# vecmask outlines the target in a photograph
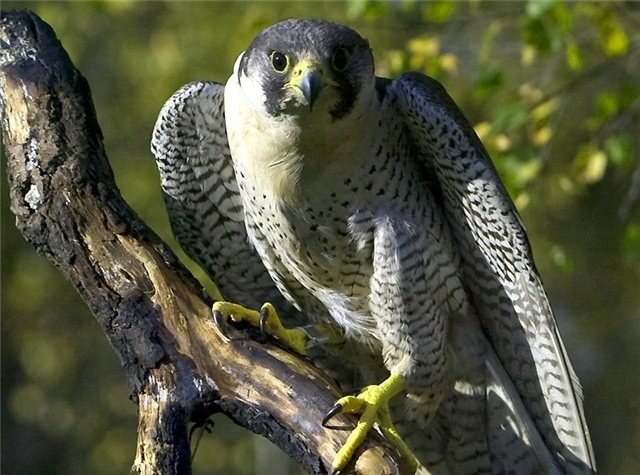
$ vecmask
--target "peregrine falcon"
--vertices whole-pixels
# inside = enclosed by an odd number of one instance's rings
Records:
[[[534,262],[524,227],[486,151],[460,110],[437,81],[420,73],[406,73],[393,80],[376,77],[370,43],[348,27],[324,21],[292,19],[264,29],[238,58],[226,86],[210,82],[191,83],[175,93],[162,109],[151,140],[173,229],[184,250],[205,268],[227,298],[253,308],[264,302],[261,313],[221,301],[213,309],[236,319],[265,323],[270,332],[304,354],[310,341],[306,331],[281,326],[276,308],[287,326],[308,324],[344,339],[344,344],[329,351],[359,374],[359,382],[340,380],[345,385],[367,384],[358,395],[341,398],[325,419],[341,411],[361,414],[358,425],[332,465],[335,471],[345,467],[370,428],[377,425],[409,457],[415,454],[419,469],[434,473],[594,473],[595,463],[583,410],[581,389],[570,363]],[[333,366],[334,375],[345,374],[345,368]]]

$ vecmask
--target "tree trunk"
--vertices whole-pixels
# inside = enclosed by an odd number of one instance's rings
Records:
[[[257,343],[232,326],[224,336],[211,319],[210,300],[168,247],[136,215],[121,197],[108,163],[87,82],[74,67],[51,28],[31,12],[2,13],[0,39],[3,43],[0,61],[0,103],[12,208],[18,229],[37,251],[49,258],[73,284],[91,310],[121,360],[139,408],[138,444],[132,471],[145,474],[190,473],[189,424],[202,422],[215,412],[221,412],[245,428],[269,438],[311,473],[327,473],[338,449],[344,444],[355,419],[340,415],[335,421],[349,430],[324,429],[321,424],[322,417],[340,395],[336,384],[305,360],[269,343]],[[372,433],[347,471],[351,473],[372,474],[407,472],[393,449],[379,436]]]

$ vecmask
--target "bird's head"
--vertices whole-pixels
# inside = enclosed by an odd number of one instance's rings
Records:
[[[239,84],[255,110],[271,117],[329,114],[331,122],[342,119],[355,109],[362,100],[370,96],[375,84],[373,57],[367,40],[348,27],[320,20],[291,19],[276,24],[262,31],[238,59],[235,70]]]

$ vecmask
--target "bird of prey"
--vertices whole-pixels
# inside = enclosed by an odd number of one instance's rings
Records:
[[[309,324],[336,330],[346,342],[335,355],[360,378],[342,384],[367,385],[358,395],[340,399],[327,418],[339,411],[361,413],[360,421],[333,464],[334,471],[344,468],[369,428],[376,425],[406,453],[415,453],[419,470],[430,473],[592,473],[595,463],[583,410],[581,389],[566,352],[534,262],[524,227],[483,145],[455,103],[437,81],[420,73],[406,73],[392,80],[375,76],[373,55],[367,41],[349,27],[318,20],[291,19],[264,29],[239,57],[225,86],[211,82],[190,83],[177,91],[161,109],[152,140],[172,227],[183,248],[214,278],[226,298],[253,308],[267,301],[261,313],[221,302],[216,311],[264,323],[275,335],[303,353],[309,340],[300,329],[281,329],[275,307],[286,325]]]

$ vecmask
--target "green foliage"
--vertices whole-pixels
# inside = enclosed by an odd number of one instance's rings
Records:
[[[627,227],[624,237],[625,256],[629,264],[640,264],[640,224],[633,224]]]
[[[387,2],[376,0],[347,0],[347,15],[349,19],[356,20],[363,19],[367,21],[373,21],[388,13],[389,7]]]
[[[640,456],[629,441],[640,440],[640,406],[631,404],[640,390],[637,363],[640,359],[640,219],[638,205],[640,190],[640,10],[635,2],[566,2],[555,0],[531,0],[527,2],[349,0],[345,2],[27,2],[2,5],[7,8],[31,8],[53,26],[67,51],[90,83],[110,160],[124,197],[163,238],[173,244],[148,143],[156,115],[166,98],[182,84],[199,79],[226,80],[237,56],[260,29],[285,17],[321,17],[349,24],[371,39],[379,75],[394,76],[412,68],[439,79],[464,111],[493,158],[526,223],[537,260],[586,395],[586,408],[601,473],[640,474]],[[135,413],[119,363],[82,302],[49,264],[22,241],[15,229],[3,186],[2,213],[2,384],[3,473],[126,473],[135,454]],[[259,474],[266,465],[272,473],[296,473],[270,450],[220,417],[212,434],[205,434],[195,459],[195,473]],[[192,267],[207,286],[203,273]]]
[[[457,7],[457,3],[451,0],[438,0],[424,3],[422,8],[423,16],[427,21],[435,23],[446,23],[456,11]]]

